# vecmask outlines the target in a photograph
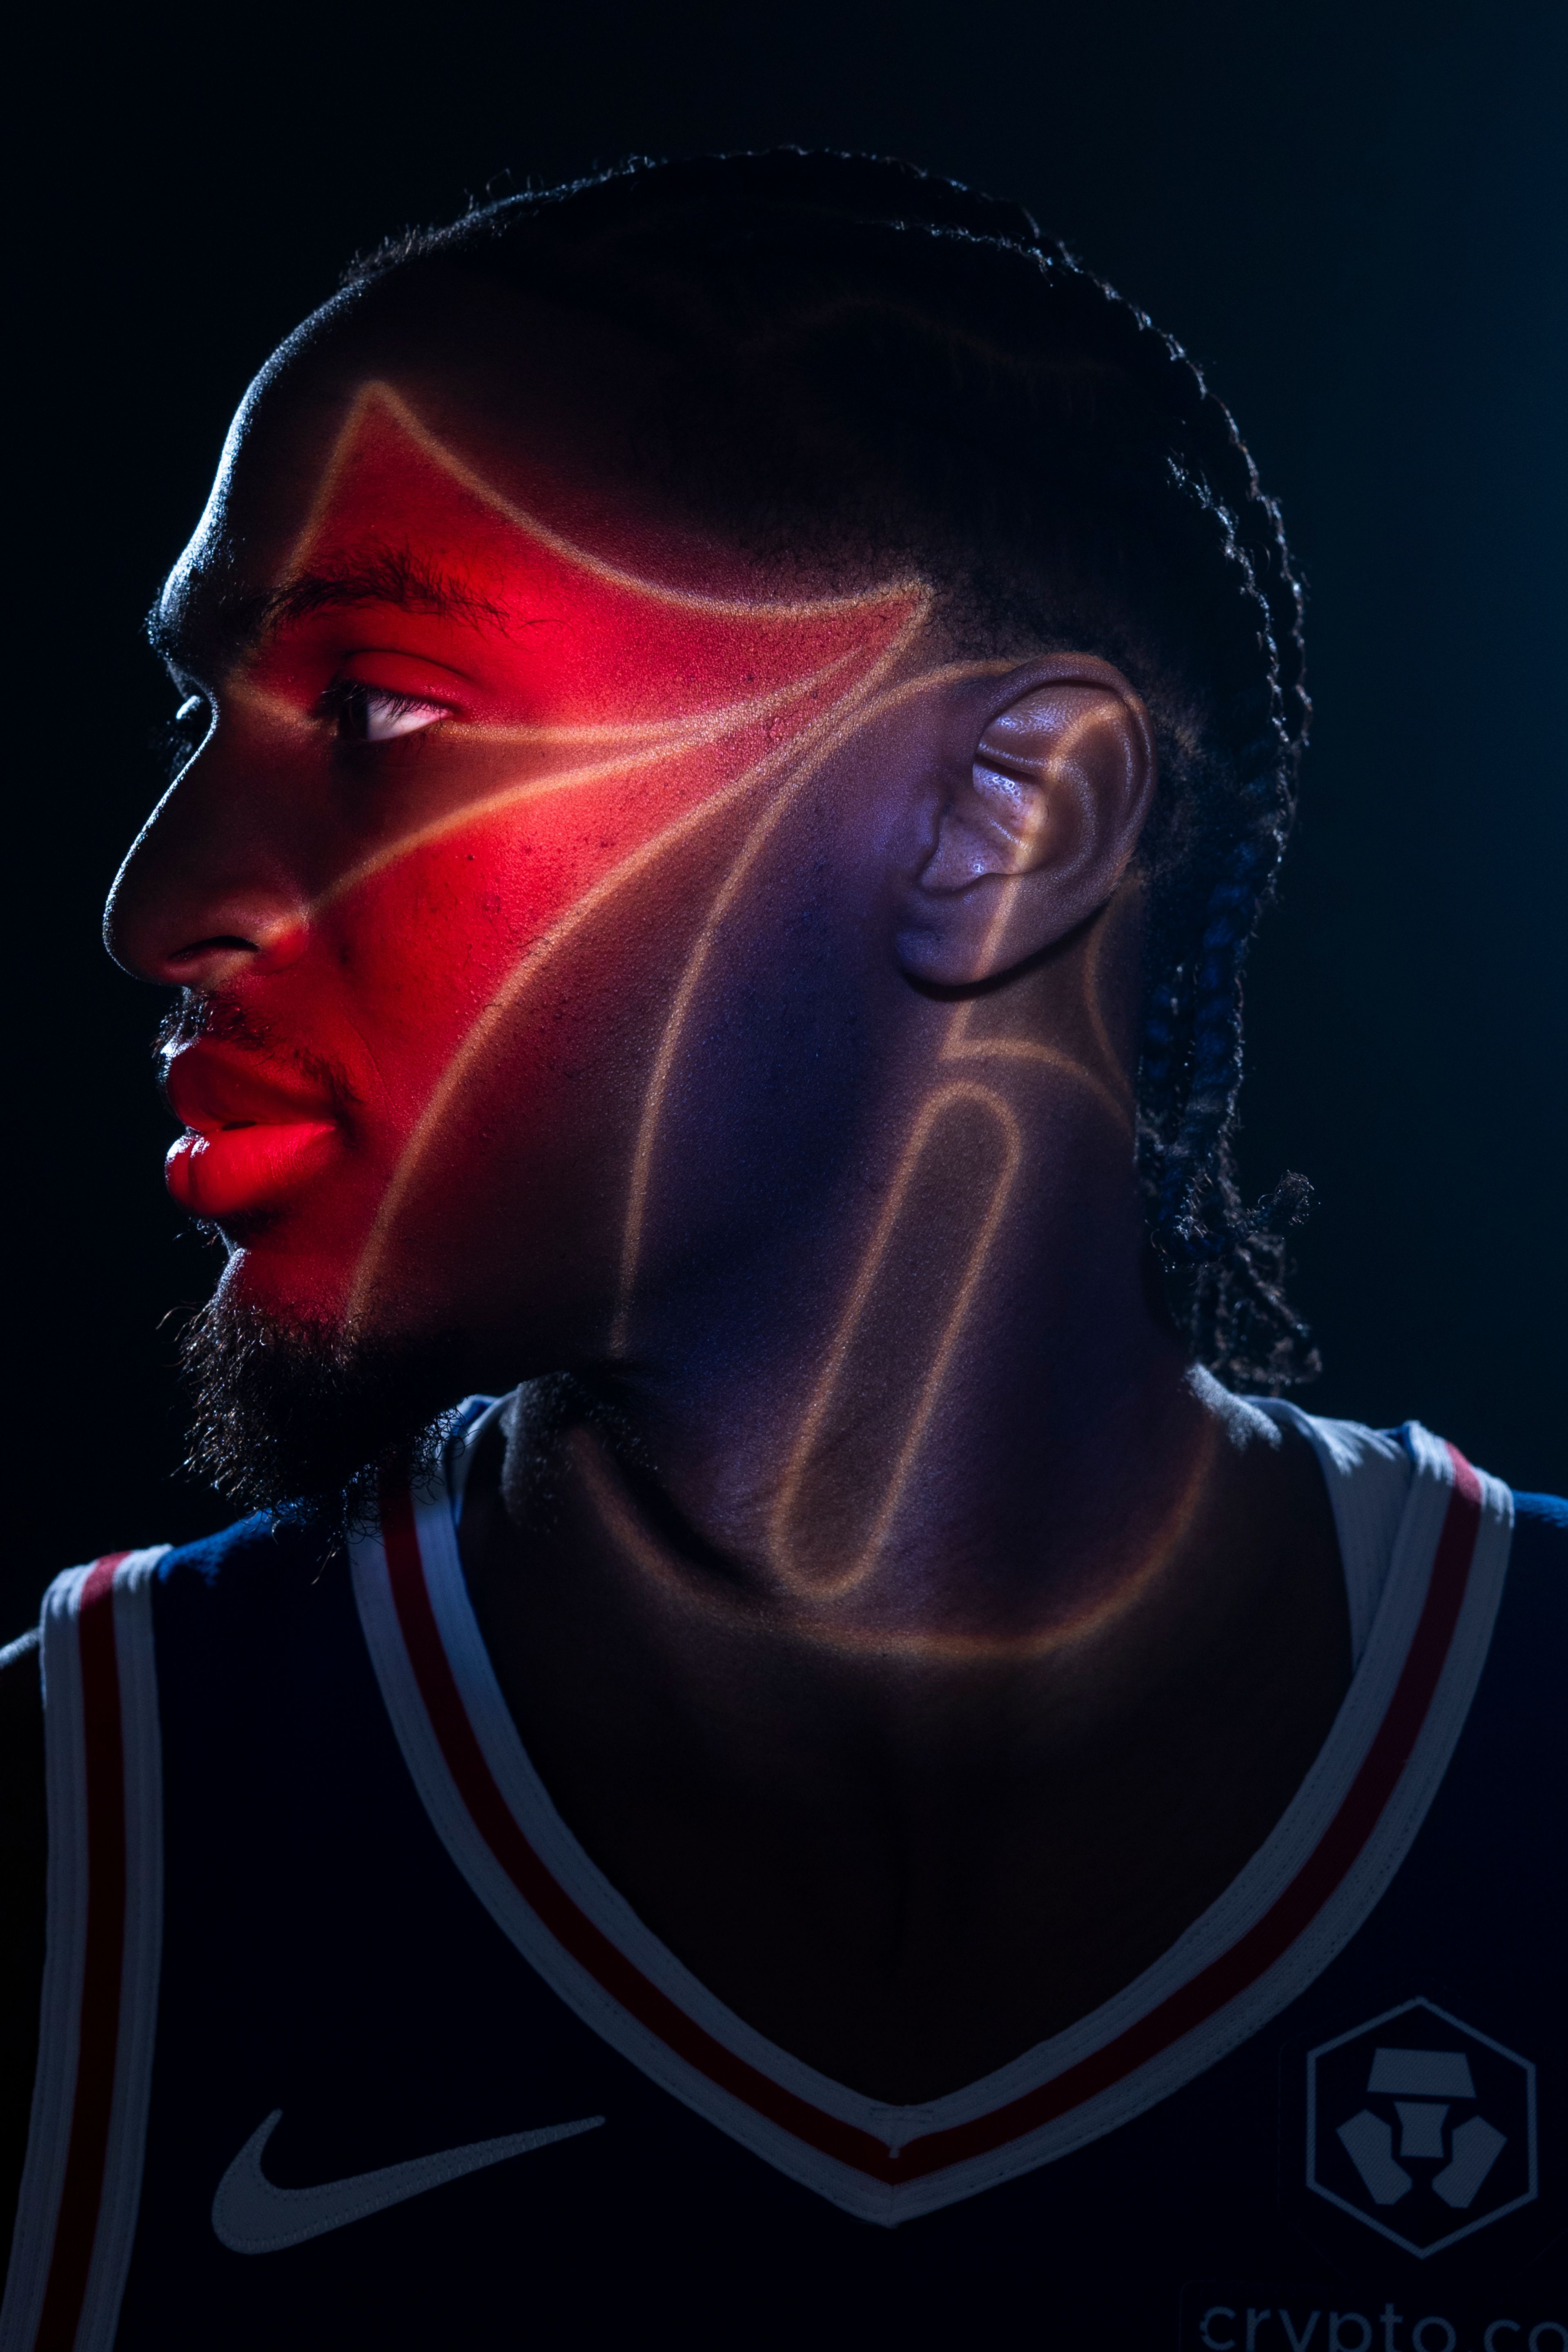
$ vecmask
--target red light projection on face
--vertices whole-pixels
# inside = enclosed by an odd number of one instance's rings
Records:
[[[660,1098],[705,937],[786,801],[848,731],[920,629],[930,595],[910,583],[836,599],[771,604],[658,584],[586,551],[502,497],[431,436],[391,387],[372,383],[356,398],[282,583],[279,625],[221,690],[217,757],[242,758],[245,790],[273,796],[276,836],[302,886],[302,945],[219,979],[214,1032],[170,1057],[169,1097],[188,1128],[168,1160],[171,1190],[244,1244],[247,1295],[322,1319],[396,1315],[441,1284],[440,1260],[480,1177],[492,1192],[510,1153],[547,1140],[581,1045],[584,1003],[626,1001],[639,1042],[605,1064],[604,1124],[519,1213],[548,1221],[578,1182],[613,1188],[619,1304],[635,1272]],[[359,713],[361,740],[343,740],[343,711]],[[605,1168],[608,1129],[623,1141],[613,1175]],[[585,1133],[580,1092],[563,1126]]]

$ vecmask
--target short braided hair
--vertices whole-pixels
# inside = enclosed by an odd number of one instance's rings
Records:
[[[1024,208],[885,159],[789,149],[667,163],[637,160],[595,178],[504,199],[441,229],[410,234],[353,266],[344,287],[367,290],[395,274],[466,267],[568,310],[615,319],[660,355],[635,428],[638,466],[694,510],[777,561],[910,561],[936,587],[955,649],[1092,651],[1118,663],[1151,707],[1162,778],[1139,855],[1148,885],[1137,1150],[1151,1234],[1198,1360],[1239,1388],[1277,1390],[1317,1371],[1308,1332],[1286,1299],[1281,1233],[1310,1199],[1304,1179],[1288,1175],[1258,1208],[1245,1209],[1234,1167],[1245,961],[1290,831],[1307,721],[1300,590],[1279,520],[1228,413],[1177,344],[1040,231]]]

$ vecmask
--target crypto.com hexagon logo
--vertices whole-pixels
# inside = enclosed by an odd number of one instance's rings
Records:
[[[1416,1998],[1315,2047],[1307,2055],[1307,2182],[1310,2189],[1422,2260],[1500,2219],[1537,2197],[1535,2066],[1426,2000]]]

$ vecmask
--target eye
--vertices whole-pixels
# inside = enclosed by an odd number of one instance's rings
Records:
[[[335,692],[338,734],[345,740],[378,744],[427,729],[451,715],[444,706],[352,681]]]

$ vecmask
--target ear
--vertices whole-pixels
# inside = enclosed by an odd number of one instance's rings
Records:
[[[910,977],[940,985],[963,985],[998,977],[1066,936],[1110,899],[1134,853],[1152,793],[1157,771],[1152,732],[1145,708],[1120,671],[1093,656],[1055,656],[1021,667],[963,704],[961,734],[932,811],[934,840],[902,908],[897,951]]]

